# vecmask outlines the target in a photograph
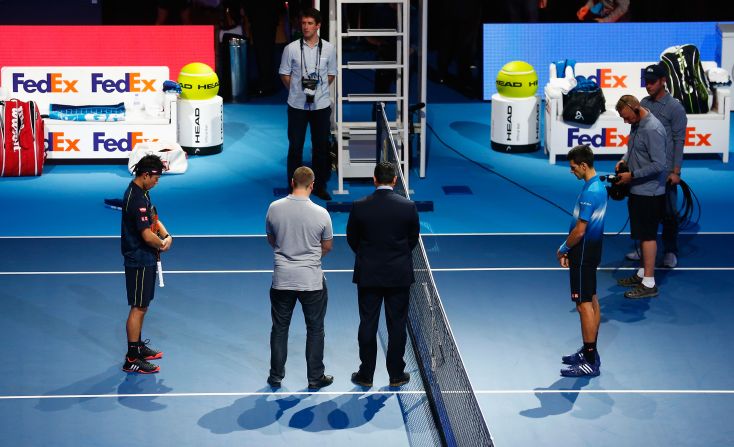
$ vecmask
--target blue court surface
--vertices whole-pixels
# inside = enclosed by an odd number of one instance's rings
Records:
[[[0,304],[0,333],[6,352],[0,370],[0,431],[5,446],[126,446],[140,444],[200,446],[374,446],[437,445],[438,439],[412,349],[407,354],[412,381],[402,388],[388,388],[381,345],[374,387],[369,392],[350,383],[349,376],[358,367],[356,287],[350,282],[353,257],[343,236],[347,213],[332,213],[336,248],[324,260],[329,293],[324,364],[336,383],[316,393],[306,390],[304,349],[305,328],[298,308],[291,325],[287,374],[281,390],[273,393],[266,383],[269,361],[271,251],[264,236],[264,215],[282,181],[287,146],[284,106],[226,105],[224,153],[190,160],[189,173],[163,177],[151,195],[176,242],[163,260],[167,286],[157,289],[142,335],[164,352],[159,375],[127,375],[120,370],[125,347],[124,323],[127,313],[119,240],[120,212],[103,206],[103,199],[120,197],[130,179],[125,167],[114,165],[49,165],[41,178],[0,179]],[[559,376],[560,356],[574,351],[580,344],[579,318],[569,297],[568,274],[555,262],[555,251],[569,229],[569,212],[581,187],[562,160],[550,166],[542,153],[504,154],[489,150],[489,104],[431,105],[428,177],[411,174],[415,200],[434,200],[435,211],[421,214],[422,237],[445,310],[483,415],[497,446],[670,446],[734,446],[734,387],[731,322],[734,318],[734,230],[731,193],[734,189],[734,169],[717,158],[685,159],[683,175],[700,200],[701,218],[680,236],[679,267],[656,270],[660,297],[633,301],[624,299],[615,281],[637,268],[623,254],[631,250],[624,203],[610,202],[598,289],[602,313],[599,343],[603,374],[592,379],[566,379]],[[368,182],[348,182],[349,194],[333,200],[349,202],[372,191]],[[598,162],[599,174],[611,172],[615,159]],[[445,186],[460,187],[461,194],[445,194]]]

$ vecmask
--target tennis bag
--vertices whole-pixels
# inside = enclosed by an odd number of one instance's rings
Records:
[[[691,44],[687,44],[668,48],[660,56],[661,60],[667,71],[667,83],[670,93],[682,103],[686,112],[696,114],[709,112],[709,104],[710,88],[703,69],[698,48]]]
[[[146,141],[136,144],[130,154],[128,164],[128,170],[132,175],[134,167],[143,156],[150,154],[157,155],[162,161],[164,165],[164,174],[180,174],[185,173],[188,167],[187,155],[178,143],[173,142],[155,140],[157,141]]]
[[[589,125],[594,124],[601,114],[605,112],[605,98],[602,89],[593,81],[588,79],[583,76],[576,76],[577,85],[567,94],[563,96],[563,120],[581,124]]]
[[[0,101],[0,176],[41,176],[45,159],[44,124],[37,105],[34,101],[26,102],[14,99]]]

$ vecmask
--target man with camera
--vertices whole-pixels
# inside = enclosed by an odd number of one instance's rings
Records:
[[[654,279],[655,258],[657,251],[657,230],[665,211],[666,157],[666,131],[661,122],[647,109],[641,106],[639,100],[631,95],[623,95],[616,104],[616,110],[624,122],[631,125],[627,146],[627,151],[615,167],[619,184],[630,184],[628,207],[632,239],[640,241],[642,267],[632,276],[618,280],[618,285],[632,288],[623,295],[629,299],[647,298],[657,296],[659,292]]]
[[[333,45],[319,37],[318,31],[321,25],[321,16],[318,10],[309,7],[302,13],[301,26],[303,37],[289,44],[284,50],[279,71],[282,80],[289,92],[288,101],[288,133],[289,145],[287,167],[287,180],[290,181],[296,168],[302,165],[306,128],[310,125],[312,149],[312,165],[316,181],[312,194],[323,200],[332,200],[325,186],[330,174],[329,142],[331,109],[331,101],[329,93],[329,85],[334,81],[336,74],[336,53]]]

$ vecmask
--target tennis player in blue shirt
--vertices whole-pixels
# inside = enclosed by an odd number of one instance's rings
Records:
[[[596,272],[601,259],[604,224],[607,202],[607,192],[605,186],[596,174],[593,153],[588,145],[579,145],[570,150],[567,157],[571,168],[571,172],[578,180],[584,180],[584,185],[575,205],[570,233],[558,250],[556,255],[562,267],[569,268],[571,292],[571,298],[575,303],[580,317],[583,346],[573,354],[562,357],[562,362],[570,366],[561,370],[561,375],[573,377],[599,375],[601,362],[597,349],[597,340],[600,321],[600,309],[596,288]]]

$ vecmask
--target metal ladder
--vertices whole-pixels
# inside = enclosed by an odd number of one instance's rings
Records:
[[[334,190],[334,194],[347,194],[344,185],[344,178],[372,178],[375,163],[376,124],[372,122],[349,122],[344,119],[344,103],[369,103],[382,102],[395,104],[395,120],[390,123],[390,128],[395,138],[401,158],[400,164],[408,187],[409,168],[408,138],[409,71],[408,67],[410,43],[409,25],[410,13],[410,0],[335,0],[336,23],[332,32],[336,49],[337,68],[336,87],[336,136],[338,151],[338,189]],[[343,33],[343,4],[395,4],[397,16],[396,29],[348,29]],[[397,45],[396,61],[345,61],[343,51],[345,39],[357,37],[394,37]],[[345,70],[375,70],[379,69],[396,70],[396,93],[375,93],[365,94],[345,92],[343,74]],[[420,129],[425,129],[421,124]]]

